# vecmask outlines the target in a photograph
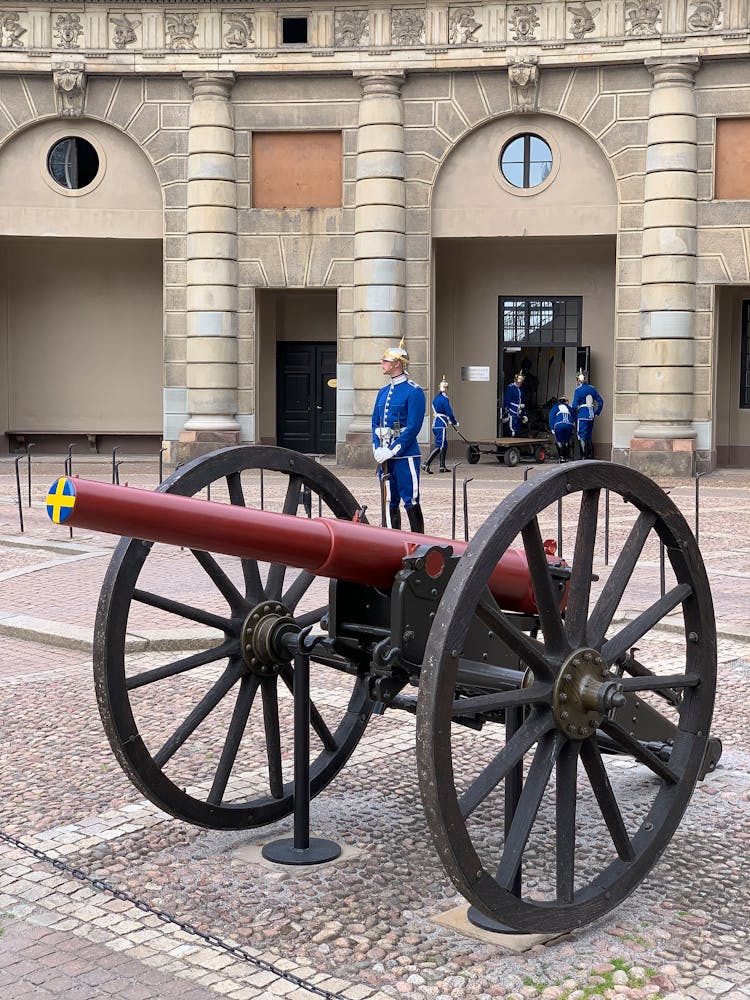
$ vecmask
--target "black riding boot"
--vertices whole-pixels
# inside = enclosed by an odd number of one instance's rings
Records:
[[[448,471],[446,465],[447,445],[440,449],[439,458],[440,463],[439,470],[440,473],[447,473]]]
[[[437,457],[440,452],[440,449],[436,448],[431,451],[431,452],[422,468],[424,472],[428,474],[432,474],[430,467],[433,460]]]
[[[409,520],[410,527],[412,532],[417,533],[424,534],[424,519],[420,504],[416,504],[411,507],[405,509]]]
[[[399,530],[401,527],[401,514],[399,506],[389,506],[388,511],[389,511],[390,525],[391,529]]]

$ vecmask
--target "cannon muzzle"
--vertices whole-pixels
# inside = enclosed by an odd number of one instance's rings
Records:
[[[150,541],[305,569],[314,575],[389,589],[404,560],[420,545],[451,546],[456,554],[462,554],[467,543],[331,518],[304,518],[241,506],[70,477],[61,477],[51,485],[47,498],[48,514],[53,522]],[[501,609],[529,614],[537,611],[525,554],[508,549],[490,579],[490,587]]]

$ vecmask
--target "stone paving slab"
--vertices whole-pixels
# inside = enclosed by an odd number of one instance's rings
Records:
[[[750,892],[745,870],[750,838],[750,596],[745,566],[750,544],[750,475],[724,471],[701,480],[701,546],[711,580],[719,630],[720,677],[713,731],[726,745],[720,767],[700,785],[663,859],[630,898],[598,923],[517,955],[497,941],[479,940],[435,923],[461,904],[432,850],[420,803],[414,764],[414,719],[391,712],[374,719],[345,769],[312,805],[313,833],[342,841],[350,849],[343,861],[312,872],[272,871],[255,859],[261,843],[291,833],[291,819],[254,832],[222,832],[191,827],[169,817],[141,797],[114,761],[96,710],[88,649],[61,644],[70,630],[88,643],[99,589],[115,539],[80,531],[72,541],[47,521],[42,506],[47,482],[37,484],[24,535],[18,533],[12,481],[0,465],[0,819],[0,830],[101,879],[107,884],[247,949],[249,954],[318,986],[357,1000],[373,997],[522,997],[692,1000],[750,997],[747,927]],[[0,840],[0,997],[19,997],[248,997],[286,996],[309,1000],[311,992],[215,948],[103,889],[83,882]],[[521,471],[485,463],[460,470],[458,482],[468,475],[472,530],[523,477]],[[451,476],[423,479],[423,500],[430,532],[450,535]],[[666,667],[681,657],[680,631],[666,622],[649,650]],[[658,585],[658,551],[645,553],[634,582],[632,605]],[[371,472],[343,473],[347,485],[376,516],[379,500]],[[326,711],[339,710],[347,695],[326,677],[314,680],[314,695]],[[198,574],[181,575],[178,560],[165,556],[166,575],[201,599],[209,597]],[[694,513],[694,483],[678,480],[667,485],[691,524]],[[635,762],[623,761],[612,773],[638,786],[644,778]],[[132,650],[144,665],[158,661],[158,640]],[[627,528],[624,510],[611,510],[613,544]],[[2,630],[24,616],[39,626],[23,634]],[[151,474],[131,477],[133,485],[154,486]],[[284,497],[267,483],[270,504]],[[155,635],[163,621],[144,617]],[[596,569],[606,579],[602,551]]]

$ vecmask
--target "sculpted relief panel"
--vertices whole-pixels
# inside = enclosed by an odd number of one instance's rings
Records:
[[[536,3],[449,1],[443,6],[335,6],[317,8],[305,15],[309,23],[308,42],[295,46],[295,60],[305,53],[334,56],[337,50],[361,49],[373,55],[399,48],[449,54],[451,48],[472,48],[476,54],[528,45],[556,49],[582,44],[615,45],[663,37],[672,42],[687,41],[696,35],[721,41],[748,35],[750,12],[748,5],[722,0],[540,0]],[[88,3],[83,10],[60,10],[57,4],[0,10],[0,59],[22,52],[80,51],[104,57],[111,53],[142,52],[150,59],[178,52],[198,54],[247,50],[256,57],[283,51],[281,23],[286,11],[284,1],[258,0],[253,4],[222,7],[207,3],[174,11],[169,4],[129,5],[127,10],[97,2]],[[296,18],[300,16],[292,6],[288,9]]]

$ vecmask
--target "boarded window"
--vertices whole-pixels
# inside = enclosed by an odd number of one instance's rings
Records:
[[[715,199],[750,199],[750,118],[736,118],[734,119],[718,119],[716,123]]]
[[[254,133],[252,139],[252,203],[255,208],[308,208],[337,207],[342,205],[342,141],[340,132],[274,132],[270,133]]]

